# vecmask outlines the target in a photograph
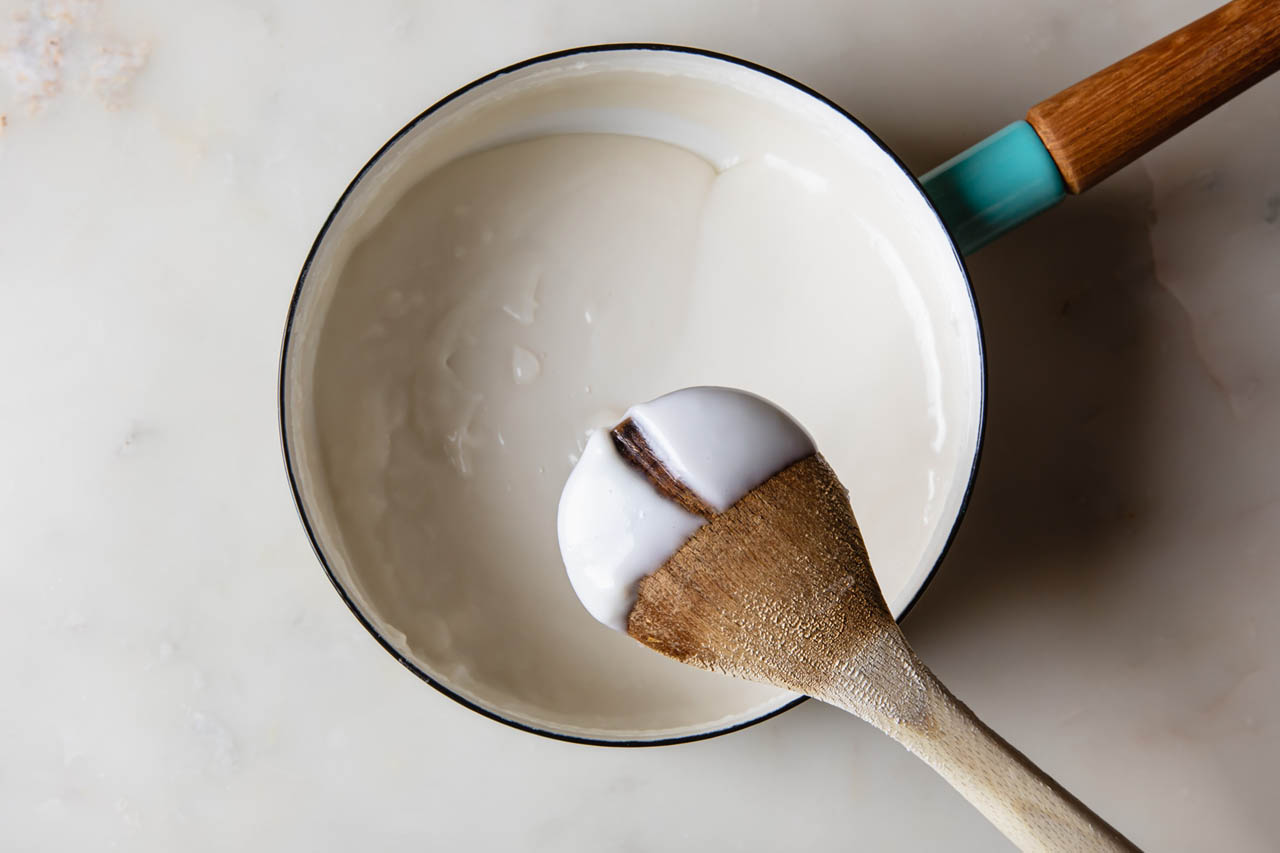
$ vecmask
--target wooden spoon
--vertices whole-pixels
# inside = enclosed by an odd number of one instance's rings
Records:
[[[815,453],[776,473],[724,512],[712,516],[657,572],[640,581],[637,600],[628,617],[627,633],[649,647],[690,665],[803,693],[841,708],[873,724],[928,763],[1015,844],[1025,851],[1109,851],[1138,849],[991,730],[941,684],[913,652],[889,612],[874,575],[846,491],[822,457]],[[643,446],[630,448],[631,460],[654,481],[669,476]]]

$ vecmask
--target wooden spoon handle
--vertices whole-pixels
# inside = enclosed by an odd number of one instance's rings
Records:
[[[1080,193],[1130,162],[1280,67],[1280,0],[1234,0],[1185,27],[1034,106],[1026,117],[1050,152],[1071,192]]]
[[[907,729],[892,735],[944,777],[999,830],[1023,851],[1136,851],[1134,845],[976,717],[970,709],[954,697],[932,674],[928,674],[932,726],[926,733]]]
[[[891,620],[881,634],[863,647],[812,695],[844,709],[877,726],[931,766],[1022,851],[1137,851],[1135,846],[977,718],[972,711],[950,693],[912,651]]]

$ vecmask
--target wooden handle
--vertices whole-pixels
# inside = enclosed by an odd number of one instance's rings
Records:
[[[964,704],[957,700],[913,653],[895,626],[858,652],[827,688],[813,693],[815,697],[836,705],[876,725],[931,766],[1022,851],[1134,851],[1138,849],[982,722]]]
[[[1078,194],[1124,166],[1261,79],[1280,68],[1280,0],[1234,0],[1189,25],[1034,106],[1026,117],[1054,158],[1070,191]]]
[[[948,781],[997,828],[1023,851],[1135,851],[1136,847],[976,717],[970,709],[954,697],[930,673],[930,702],[934,729],[926,733],[904,729],[898,739]]]

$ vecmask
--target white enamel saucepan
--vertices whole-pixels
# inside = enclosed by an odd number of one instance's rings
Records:
[[[472,83],[424,111],[377,152],[339,199],[306,259],[289,311],[281,362],[280,413],[287,470],[304,526],[328,575],[357,618],[404,665],[443,693],[485,715],[533,733],[613,746],[672,743],[731,731],[792,707],[801,697],[681,667],[602,627],[581,609],[564,575],[555,545],[555,503],[571,459],[512,452],[527,435],[579,436],[589,395],[605,410],[685,385],[742,386],[779,402],[808,426],[850,491],[886,598],[896,617],[909,609],[934,573],[956,530],[975,474],[982,437],[984,373],[980,325],[962,258],[1009,227],[1100,179],[1280,64],[1280,3],[1238,1],[1033,109],[1030,115],[917,181],[876,137],[842,109],[792,80],[741,60],[686,48],[637,44],[581,48],[525,61]],[[681,295],[647,266],[641,234],[629,241],[610,228],[610,192],[593,184],[564,203],[581,206],[613,254],[591,270],[537,257],[539,241],[560,241],[556,216],[517,224],[509,241],[467,217],[510,223],[519,193],[559,191],[543,179],[574,150],[553,143],[590,134],[659,142],[706,162],[723,183],[709,203],[744,223],[741,255],[776,272],[776,286],[741,296],[742,310],[717,323],[718,303]],[[466,390],[455,355],[482,351],[490,338],[517,360],[508,392]],[[490,315],[469,314],[493,285],[498,253],[520,251],[540,270],[522,301],[495,297]],[[770,229],[803,230],[845,260],[825,267],[767,252]],[[773,173],[811,188],[814,207],[766,209],[759,188]],[[678,354],[662,371],[636,363],[645,350]],[[539,139],[523,159],[477,159]],[[453,349],[431,349],[444,336]]]

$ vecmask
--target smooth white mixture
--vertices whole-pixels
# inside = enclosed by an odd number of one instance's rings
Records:
[[[976,441],[980,396],[977,335],[962,269],[915,186],[871,139],[843,117],[784,84],[735,65],[682,54],[637,50],[559,59],[496,78],[443,108],[398,141],[348,195],[308,269],[286,358],[285,415],[300,493],[319,546],[344,593],[398,654],[451,690],[498,715],[553,732],[615,740],[675,737],[723,728],[778,708],[793,697],[769,688],[711,675],[667,660],[590,618],[566,578],[556,539],[557,498],[594,430],[618,423],[629,403],[688,386],[744,387],[775,401],[807,426],[851,494],[889,608],[900,612],[932,569],[958,511]],[[707,476],[696,452],[673,457],[691,480]]]
[[[603,624],[625,632],[626,619],[635,602],[637,581],[657,570],[705,521],[659,493],[639,470],[622,458],[605,428],[593,431],[561,494],[557,520],[559,544],[569,579],[587,611]],[[637,424],[651,451],[698,498],[720,513],[776,472],[814,452],[813,443],[802,427],[777,407],[752,394],[727,388],[701,387],[680,390],[632,407],[625,414]]]
[[[852,489],[874,563],[891,602],[917,569],[946,495],[937,479],[950,476],[959,447],[945,440],[944,408],[927,376],[939,367],[913,343],[920,333],[902,292],[913,285],[856,213],[857,195],[761,158],[718,173],[705,159],[675,146],[635,137],[584,134],[533,139],[459,159],[415,186],[352,254],[330,310],[316,364],[317,427],[345,553],[358,572],[352,580],[392,637],[453,687],[540,720],[570,717],[598,729],[678,724],[713,707],[750,707],[775,700],[771,689],[720,680],[655,656],[625,636],[601,631],[582,609],[564,575],[556,537],[557,497],[592,430],[617,424],[629,402],[693,384],[749,387],[777,401],[811,427],[829,460]],[[741,482],[714,489],[696,441],[672,459],[722,505]],[[680,427],[655,404],[636,412],[659,432]],[[756,439],[750,437],[733,451],[738,459]]]

